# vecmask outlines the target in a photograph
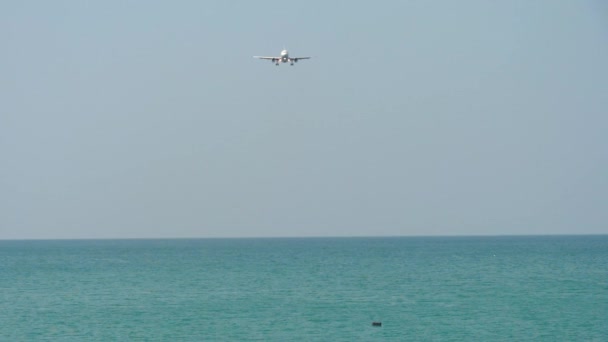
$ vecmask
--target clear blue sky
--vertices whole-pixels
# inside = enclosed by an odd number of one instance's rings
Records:
[[[608,233],[608,6],[605,1],[363,1],[73,1],[3,1],[0,9],[0,238],[78,238],[422,235]],[[312,55],[313,59],[279,67],[251,56],[277,54],[285,45],[292,55]]]

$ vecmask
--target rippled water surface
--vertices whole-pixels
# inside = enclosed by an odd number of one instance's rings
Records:
[[[556,236],[550,237],[347,238],[287,239],[104,240],[62,241],[0,241],[0,341],[26,340],[160,340],[277,340],[337,341],[404,340],[483,340],[608,341],[608,236]],[[382,321],[382,327],[372,327],[372,321]]]

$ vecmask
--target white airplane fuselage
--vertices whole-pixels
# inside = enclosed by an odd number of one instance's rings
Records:
[[[289,55],[287,50],[282,50],[280,54],[280,59],[281,63],[285,63],[289,62]],[[290,63],[293,64],[293,62]]]

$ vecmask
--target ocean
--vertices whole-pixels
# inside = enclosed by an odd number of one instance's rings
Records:
[[[367,238],[296,238],[113,240],[50,240],[0,241],[0,341],[303,341],[608,341],[608,236],[502,236],[498,237],[389,237]]]

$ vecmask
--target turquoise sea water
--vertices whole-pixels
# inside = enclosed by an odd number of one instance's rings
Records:
[[[550,236],[546,237],[459,237],[250,239],[133,240],[0,241],[0,341],[72,340],[77,341],[139,340],[159,341],[180,340],[194,341],[251,340],[274,341],[434,341],[608,341],[608,236]],[[382,327],[372,327],[372,321],[382,321]]]

